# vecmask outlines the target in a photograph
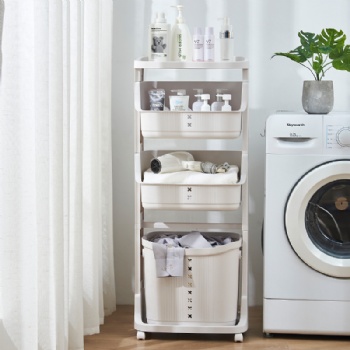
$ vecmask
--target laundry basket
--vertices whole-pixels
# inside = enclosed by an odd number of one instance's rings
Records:
[[[196,325],[220,326],[236,324],[239,286],[239,271],[242,241],[240,235],[235,233],[218,233],[232,238],[232,242],[211,248],[197,249],[191,248],[185,249],[184,258],[184,271],[182,277],[157,277],[156,266],[152,245],[152,240],[165,232],[151,232],[142,238],[144,265],[144,284],[146,315],[147,323],[156,324],[172,324],[183,325],[187,324]]]

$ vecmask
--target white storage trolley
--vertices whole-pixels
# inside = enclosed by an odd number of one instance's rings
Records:
[[[248,262],[248,61],[238,56],[234,62],[155,62],[142,58],[134,62],[135,84],[135,275],[135,303],[134,326],[137,331],[137,339],[145,339],[147,332],[233,334],[236,342],[243,342],[243,334],[248,328],[248,302],[247,298]],[[186,249],[184,259],[184,273],[182,277],[157,278],[155,271],[155,263],[150,237],[159,234],[185,234],[196,230],[208,236],[228,236],[232,238],[231,243],[213,248],[201,249]],[[185,89],[190,98],[190,108],[195,100],[195,89],[199,88],[211,95],[211,102],[216,99],[217,88],[232,96],[230,112],[156,111],[150,110],[148,90],[156,88],[165,90],[165,105],[169,107],[169,96],[172,90]],[[217,164],[227,162],[232,165],[228,174],[208,174],[196,173],[194,177],[185,171],[177,177],[170,175],[156,177],[149,171],[151,159],[176,150],[191,152],[196,161],[207,161]]]

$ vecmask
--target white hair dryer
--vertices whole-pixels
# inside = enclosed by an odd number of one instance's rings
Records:
[[[193,157],[189,152],[179,151],[165,154],[157,158],[153,158],[151,161],[151,169],[154,174],[163,173],[176,172],[180,171],[189,170],[212,174],[226,172],[230,167],[228,163],[223,164],[218,166],[210,162],[205,162],[195,161]]]

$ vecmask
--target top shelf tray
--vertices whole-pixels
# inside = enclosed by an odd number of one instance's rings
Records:
[[[138,59],[134,61],[134,68],[143,69],[248,69],[249,63],[244,57],[236,56],[235,61],[231,61],[203,62],[199,62],[187,61],[183,62],[179,61],[168,61],[164,62],[152,61],[148,61],[148,57],[143,57]]]

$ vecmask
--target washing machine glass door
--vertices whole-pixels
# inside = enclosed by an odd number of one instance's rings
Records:
[[[350,160],[338,160],[319,165],[303,176],[293,188],[287,201],[285,209],[285,229],[291,245],[298,256],[308,265],[319,272],[333,277],[350,278]]]

